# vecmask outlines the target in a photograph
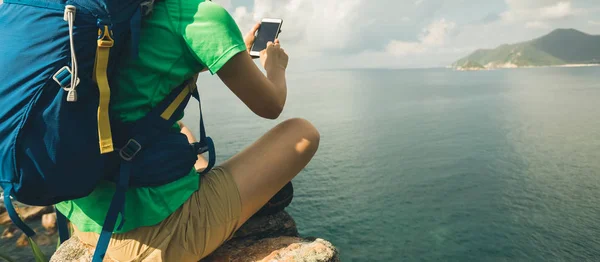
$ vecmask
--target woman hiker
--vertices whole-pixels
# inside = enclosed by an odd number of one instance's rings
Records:
[[[125,224],[113,233],[106,256],[118,261],[197,261],[207,256],[232,236],[237,229],[307,165],[317,150],[320,138],[319,133],[311,123],[302,119],[289,119],[277,125],[252,144],[206,174],[199,176],[195,168],[191,168],[188,175],[174,182],[160,186],[128,189],[125,206]],[[152,16],[143,22],[138,59],[130,59],[118,77],[119,84],[130,87],[113,94],[111,107],[115,116],[125,122],[138,120],[182,82],[205,70],[217,75],[230,90],[253,112],[261,118],[277,119],[284,108],[287,94],[286,75],[288,56],[278,42],[270,44],[259,56],[266,75],[256,66],[248,52],[258,26],[254,27],[244,39],[236,23],[225,9],[213,2],[201,0],[165,0],[156,3]],[[57,204],[56,208],[72,222],[75,237],[92,246],[96,245],[115,187],[107,182],[99,185],[89,196]]]

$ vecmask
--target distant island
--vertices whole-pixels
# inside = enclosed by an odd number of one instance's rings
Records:
[[[533,40],[525,42],[513,44],[505,44],[493,49],[483,49],[477,50],[468,56],[453,63],[451,67],[457,70],[480,70],[504,68],[538,67],[551,66],[575,66],[600,65],[600,35],[592,35],[573,29],[557,29],[548,34]]]

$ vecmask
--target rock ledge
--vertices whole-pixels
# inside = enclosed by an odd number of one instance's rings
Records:
[[[252,218],[235,234],[233,239],[223,245],[209,256],[202,260],[202,262],[243,262],[258,261],[262,262],[281,261],[310,262],[339,262],[338,250],[328,241],[318,238],[305,238],[299,237],[295,221],[287,212],[283,211],[273,215]],[[86,262],[91,260],[94,251],[92,247],[84,244],[74,237],[67,241],[55,252],[50,261],[55,262],[71,261]],[[103,261],[112,262],[108,257]]]

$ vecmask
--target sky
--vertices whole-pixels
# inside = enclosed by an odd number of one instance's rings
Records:
[[[502,44],[526,41],[546,34],[557,28],[574,28],[590,34],[600,34],[600,0],[369,0],[212,0],[226,8],[234,18],[244,34],[263,17],[280,18],[284,20],[280,37],[281,44],[290,56],[290,67],[299,70],[346,68],[407,68],[444,67],[480,48],[494,48]]]
[[[544,35],[557,28],[574,28],[590,34],[600,34],[600,0],[324,0],[213,0],[227,9],[237,22],[243,35],[263,17],[280,18],[284,20],[280,39],[282,46],[290,56],[290,69],[303,70],[346,68],[407,68],[444,67],[480,48],[494,48],[502,44],[526,41]]]

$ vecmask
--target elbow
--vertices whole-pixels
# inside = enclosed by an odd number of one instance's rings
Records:
[[[249,108],[253,113],[262,118],[273,120],[277,119],[281,114],[283,110],[284,106],[285,105],[281,103],[269,102],[263,100],[263,101],[257,103],[254,107],[249,104],[248,105]]]
[[[275,119],[280,118],[279,117],[283,111],[284,105],[282,104],[275,104],[275,105],[265,108],[264,112],[259,116],[266,118],[266,119],[275,120]]]

